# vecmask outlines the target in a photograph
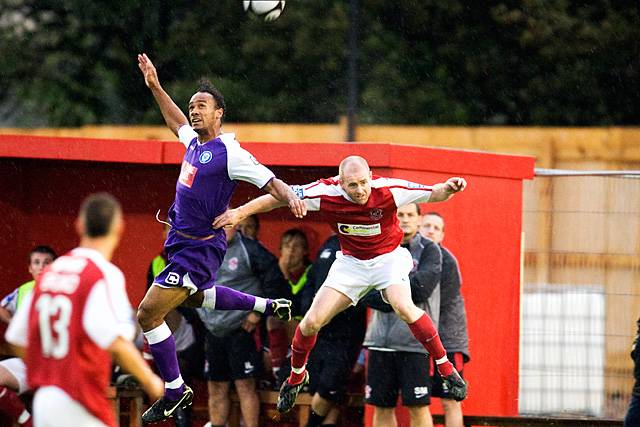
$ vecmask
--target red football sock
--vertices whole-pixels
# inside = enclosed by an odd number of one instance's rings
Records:
[[[310,353],[316,343],[317,335],[305,336],[301,333],[299,325],[295,331],[292,344],[292,370],[288,382],[293,385],[301,383],[303,381],[305,373],[305,367]]]
[[[16,422],[25,410],[24,402],[18,397],[17,393],[12,390],[5,387],[0,387],[0,410],[6,414],[12,417]]]
[[[441,375],[446,377],[453,372],[453,367],[446,357],[446,352],[442,344],[435,326],[429,316],[425,313],[417,320],[414,323],[408,324],[411,331],[416,338],[425,348],[436,362],[438,370]]]
[[[281,368],[286,358],[289,344],[287,331],[285,327],[280,327],[268,331],[269,346],[272,368],[277,369]]]

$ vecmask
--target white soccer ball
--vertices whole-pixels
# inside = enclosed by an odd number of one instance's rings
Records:
[[[263,17],[265,21],[272,21],[278,18],[282,13],[286,3],[286,0],[243,0],[244,10]]]

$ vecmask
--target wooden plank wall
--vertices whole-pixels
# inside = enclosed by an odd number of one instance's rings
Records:
[[[380,142],[478,150],[493,152],[533,155],[537,158],[537,167],[549,168],[587,166],[586,162],[598,162],[596,166],[608,169],[631,168],[640,162],[640,127],[576,128],[504,127],[442,127],[363,125],[357,128],[356,140],[360,142]],[[307,142],[345,142],[346,125],[343,119],[339,124],[253,124],[227,123],[224,127],[227,132],[236,132],[240,141]],[[174,138],[172,134],[165,126],[87,126],[79,128],[40,128],[36,129],[0,128],[0,134],[24,134],[126,139],[154,139],[169,140]]]

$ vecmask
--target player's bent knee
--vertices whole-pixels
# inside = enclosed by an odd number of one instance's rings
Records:
[[[308,312],[304,319],[300,322],[299,326],[302,333],[306,336],[317,334],[322,327],[323,326],[322,322],[318,317],[318,316],[310,312]]]
[[[404,322],[411,323],[415,321],[422,314],[422,310],[415,306],[412,301],[404,301],[394,304],[393,308],[395,312]]]

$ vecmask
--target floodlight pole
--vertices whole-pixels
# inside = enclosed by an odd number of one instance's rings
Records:
[[[347,89],[348,93],[347,118],[347,131],[346,140],[353,143],[356,139],[358,96],[358,71],[357,67],[358,47],[359,6],[358,0],[349,0],[349,19],[348,42],[348,52]]]

